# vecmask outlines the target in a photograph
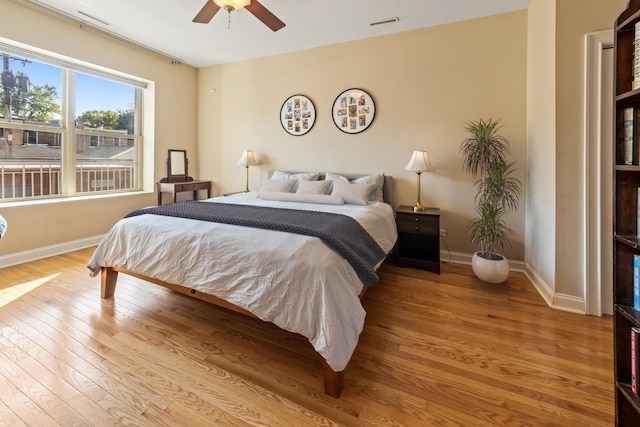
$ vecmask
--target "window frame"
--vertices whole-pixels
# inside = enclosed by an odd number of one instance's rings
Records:
[[[56,67],[61,70],[60,97],[60,125],[56,126],[7,122],[0,122],[0,130],[4,133],[4,129],[15,129],[33,132],[45,132],[59,135],[61,152],[60,163],[61,176],[60,183],[60,194],[41,196],[25,196],[0,199],[0,206],[8,204],[38,202],[54,199],[62,199],[74,197],[89,197],[115,193],[120,194],[138,193],[147,190],[148,185],[144,179],[150,172],[144,168],[153,168],[153,164],[144,159],[153,159],[151,147],[144,147],[144,142],[153,140],[145,137],[146,133],[153,134],[154,119],[153,102],[155,84],[151,81],[75,59],[66,57],[29,46],[19,44],[0,37],[0,51]],[[134,90],[134,134],[122,134],[123,138],[134,141],[135,156],[134,165],[135,175],[131,178],[134,183],[130,188],[114,190],[76,191],[76,173],[78,166],[76,152],[76,139],[78,135],[100,136],[114,138],[113,133],[92,129],[88,130],[76,129],[76,93],[75,76],[79,72],[94,77],[132,86]]]

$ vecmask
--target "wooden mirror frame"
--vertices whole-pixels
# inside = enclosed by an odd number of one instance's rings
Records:
[[[188,162],[186,150],[168,149],[167,172],[167,177],[165,182],[183,182],[193,180],[188,175]]]

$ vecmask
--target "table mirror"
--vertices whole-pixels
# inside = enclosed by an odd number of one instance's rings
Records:
[[[169,149],[168,152],[167,168],[168,172],[167,177],[165,182],[183,182],[191,180],[188,174],[188,161],[186,153],[186,150]]]

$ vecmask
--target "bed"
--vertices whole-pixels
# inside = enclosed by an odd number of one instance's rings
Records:
[[[344,387],[344,371],[354,351],[363,328],[366,314],[360,301],[366,289],[377,281],[375,272],[395,244],[397,233],[393,210],[390,205],[392,177],[377,176],[284,173],[280,175],[271,174],[259,192],[251,192],[138,210],[116,223],[101,241],[88,264],[92,275],[101,274],[101,296],[106,299],[114,296],[118,273],[128,274],[182,293],[274,324],[283,329],[305,336],[323,360],[324,392],[338,398]],[[300,223],[321,224],[321,231],[307,231]],[[360,194],[371,189],[362,205],[361,199],[351,200],[354,192]],[[269,215],[286,218],[275,226],[268,221]],[[325,226],[333,221],[342,221],[331,226],[344,232],[335,233]],[[305,190],[321,188],[323,195],[310,194]],[[175,216],[177,211],[198,211]],[[307,181],[331,181],[331,184]],[[352,202],[339,204],[340,199]]]

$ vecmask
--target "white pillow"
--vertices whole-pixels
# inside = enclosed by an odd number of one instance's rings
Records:
[[[307,194],[293,193],[271,192],[265,192],[260,194],[260,197],[264,200],[284,201],[308,203],[323,204],[340,205],[344,204],[344,200],[341,196],[324,194]]]
[[[305,194],[327,194],[331,183],[330,181],[313,181],[299,180],[297,188],[295,192]]]
[[[291,173],[280,171],[273,171],[270,177],[272,179],[291,179],[300,180],[317,181],[320,176],[320,173],[311,172],[301,173]]]
[[[325,178],[327,180],[348,183],[350,182],[356,184],[374,184],[375,186],[368,198],[369,201],[380,202],[384,202],[383,194],[384,174],[378,174],[370,175],[358,178],[351,181],[347,178],[343,176],[336,174],[330,173],[326,173]]]
[[[266,192],[281,192],[290,193],[297,182],[297,180],[277,179],[266,179],[262,184],[259,193]]]
[[[332,195],[342,196],[345,202],[349,204],[366,205],[368,204],[370,194],[375,188],[375,184],[351,184],[338,181],[334,181],[333,186]]]

